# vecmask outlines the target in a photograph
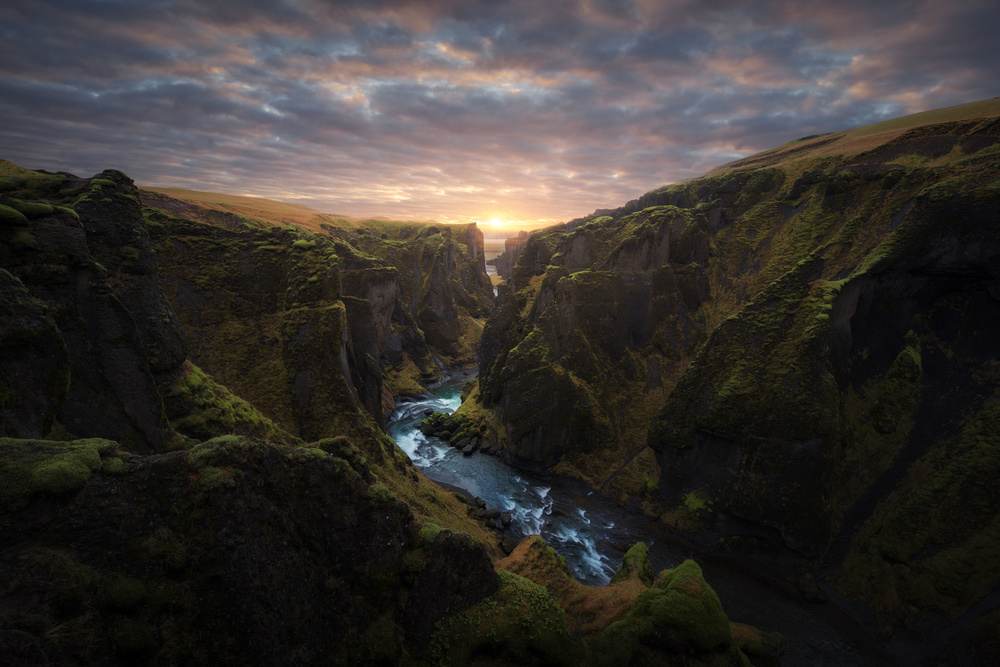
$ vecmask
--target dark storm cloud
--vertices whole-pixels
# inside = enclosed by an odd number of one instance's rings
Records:
[[[28,167],[91,173],[116,166],[142,182],[301,200],[348,214],[447,219],[567,219],[600,207],[620,204],[644,191],[797,137],[874,122],[887,117],[996,95],[995,73],[1000,67],[992,28],[1000,23],[1000,9],[994,1],[792,2],[613,0],[500,1],[186,0],[36,0],[0,8],[0,155]]]

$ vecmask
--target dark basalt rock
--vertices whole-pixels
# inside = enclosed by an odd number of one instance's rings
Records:
[[[20,281],[5,270],[0,269],[0,377],[4,378],[0,387],[0,436],[15,437],[37,437],[49,432],[54,422],[56,409],[64,399],[70,379],[68,354],[59,329],[49,313],[49,308],[41,301],[33,297]]]
[[[41,421],[18,431],[19,435],[37,437],[46,435],[53,424],[51,411],[40,404],[39,390],[45,392],[62,429],[79,437],[105,437],[128,442],[139,452],[163,451],[166,421],[154,373],[174,369],[185,359],[185,346],[175,318],[157,282],[156,264],[132,181],[119,172],[108,171],[88,180],[41,176],[33,188],[47,188],[55,200],[74,198],[74,209],[31,202],[31,217],[23,228],[0,227],[5,242],[0,244],[0,265],[19,280],[33,299],[49,308],[48,320],[58,331],[58,340],[49,327],[53,360],[63,351],[69,360],[69,379],[56,386],[51,380],[40,383],[29,401],[37,405]],[[11,316],[23,321],[32,311],[31,301],[21,298]],[[12,395],[23,396],[23,391],[15,387]]]
[[[459,612],[493,593],[499,587],[499,579],[489,559],[480,547],[465,535],[441,533],[428,550],[428,566],[418,577],[410,592],[404,614],[403,624],[408,638],[418,645],[425,645],[429,640],[435,624],[444,617]]]
[[[377,655],[395,664],[404,645],[415,651],[425,644],[435,622],[492,594],[499,580],[484,549],[468,536],[441,532],[428,548],[421,546],[409,508],[379,484],[369,485],[347,460],[318,450],[281,450],[256,440],[228,436],[209,441],[188,452],[120,459],[113,442],[103,448],[98,472],[76,494],[63,498],[60,512],[46,511],[47,497],[34,495],[28,509],[15,513],[0,510],[0,524],[8,549],[0,564],[10,605],[48,627],[68,622],[81,642],[59,639],[44,641],[48,659],[60,664],[69,661],[102,662],[119,653],[125,637],[115,638],[124,623],[132,627],[131,641],[145,637],[133,650],[172,662],[274,663],[292,660],[303,651],[336,662]],[[11,654],[31,654],[37,635],[4,636]],[[0,453],[6,454],[18,441],[0,442]]]

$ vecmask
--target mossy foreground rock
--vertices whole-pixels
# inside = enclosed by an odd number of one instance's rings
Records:
[[[609,665],[651,662],[657,646],[668,647],[679,653],[691,652],[718,653],[725,660],[719,664],[742,664],[737,651],[733,645],[729,622],[715,593],[702,577],[701,569],[692,561],[687,561],[675,569],[662,572],[652,587],[638,597],[626,618],[609,626],[595,642],[595,662]]]
[[[0,522],[6,552],[0,564],[6,591],[0,626],[26,633],[6,640],[21,642],[56,664],[152,660],[167,664],[274,664],[282,661],[315,664],[398,663],[406,650],[424,646],[435,622],[493,594],[500,583],[484,548],[472,538],[442,531],[426,544],[408,507],[389,493],[372,493],[371,472],[353,456],[351,462],[318,448],[280,449],[256,439],[228,436],[207,441],[188,452],[127,458],[124,468],[111,473],[102,470],[118,449],[107,440],[58,443],[0,439],[3,481],[6,489]],[[59,512],[43,511],[51,497],[63,503]],[[15,463],[25,470],[19,478],[10,471]],[[72,632],[49,632],[57,626],[72,628]]]
[[[123,465],[121,459],[108,455],[118,448],[118,444],[109,440],[93,439],[65,442],[0,438],[0,508],[11,510],[22,509],[30,500],[39,495],[60,496],[79,491],[95,471],[107,467],[116,471]]]
[[[510,556],[499,563],[501,570],[513,572],[544,586],[565,616],[557,622],[574,642],[556,643],[563,658],[554,661],[559,664],[614,665],[643,664],[698,665],[778,665],[784,649],[784,638],[778,633],[763,633],[750,626],[730,623],[716,594],[704,579],[700,567],[693,561],[686,561],[673,570],[665,570],[654,580],[646,546],[642,543],[635,544],[626,555],[621,566],[607,586],[585,586],[574,580],[565,561],[537,535],[523,540]]]

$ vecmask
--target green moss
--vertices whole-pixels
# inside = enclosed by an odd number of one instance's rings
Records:
[[[80,221],[79,215],[73,208],[66,206],[53,206],[56,212],[64,214],[69,215],[75,219],[76,221]]]
[[[236,486],[239,478],[243,476],[243,471],[229,466],[222,467],[208,466],[204,466],[199,469],[198,481],[199,485],[209,489],[223,487],[227,487],[232,488]]]
[[[55,209],[52,205],[44,203],[24,201],[14,199],[10,200],[6,200],[8,205],[21,213],[28,219],[33,219],[48,216],[53,214]]]
[[[24,214],[12,207],[0,204],[0,225],[23,226],[28,225],[28,220]]]
[[[32,473],[32,487],[44,493],[60,494],[78,490],[83,487],[95,468],[90,466],[84,458],[73,456],[61,457],[38,466]]]
[[[654,579],[654,574],[647,547],[644,543],[640,542],[632,546],[624,556],[622,564],[611,579],[610,584],[620,583],[636,577],[647,586],[652,586]]]
[[[441,528],[436,523],[428,522],[421,526],[419,534],[420,541],[424,544],[428,544],[432,543],[441,531]]]
[[[217,462],[228,460],[243,461],[257,454],[270,450],[272,446],[262,441],[256,439],[232,435],[226,435],[213,438],[203,443],[198,444],[191,448],[189,460],[197,468],[214,467]]]
[[[292,242],[292,247],[297,250],[304,250],[302,251],[310,250],[316,247],[316,241],[310,240],[300,239]]]
[[[398,501],[395,496],[383,483],[376,483],[368,487],[368,497],[378,503],[394,503]]]
[[[111,457],[103,460],[101,470],[105,474],[115,476],[121,475],[127,473],[127,468],[123,460],[118,457]]]
[[[237,434],[264,438],[273,443],[295,446],[302,445],[302,440],[291,436],[262,414],[250,403],[230,391],[189,361],[185,361],[178,375],[169,385],[165,393],[170,407],[168,414],[172,428],[189,437],[200,439],[206,439],[225,434]]]
[[[711,652],[735,650],[729,622],[714,591],[703,578],[700,567],[689,559],[673,570],[665,570],[659,576],[653,587],[639,596],[625,618],[610,625],[591,642],[594,665],[619,665],[650,660],[649,650],[643,647],[665,640],[673,644],[687,644],[692,651]]]
[[[700,510],[710,510],[706,502],[693,491],[686,494],[683,498],[683,503],[687,510],[692,512],[696,512]]]
[[[582,646],[568,637],[565,626],[565,613],[553,600],[545,588],[523,577],[507,571],[499,571],[501,586],[494,594],[468,609],[438,621],[431,642],[431,657],[436,665],[465,665],[480,657],[505,663],[531,664],[539,661],[543,664],[564,665],[575,665],[580,663],[585,654]]]
[[[54,494],[58,495],[79,491],[94,472],[102,469],[101,454],[113,451],[118,443],[100,439],[92,439],[63,442],[1,438],[0,443],[0,506],[21,507],[33,494]]]

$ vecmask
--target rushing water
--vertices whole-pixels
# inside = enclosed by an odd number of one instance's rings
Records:
[[[619,545],[650,540],[643,521],[604,501],[583,487],[575,488],[561,479],[558,484],[514,470],[495,457],[481,454],[466,456],[459,450],[436,438],[424,436],[417,427],[426,410],[452,413],[460,404],[461,383],[451,383],[438,388],[437,397],[399,403],[388,433],[427,476],[436,481],[458,487],[486,501],[488,507],[511,512],[515,537],[538,534],[566,558],[575,576],[583,583],[598,585],[607,583],[621,562],[623,554]],[[675,550],[673,554],[663,553],[671,562],[662,567],[674,567],[688,555]]]
[[[434,395],[399,401],[388,432],[428,478],[464,490],[485,500],[488,506],[513,514],[515,538],[538,533],[566,559],[578,581],[592,585],[606,584],[622,561],[622,545],[640,541],[646,542],[655,571],[673,567],[694,554],[677,546],[658,531],[657,524],[643,517],[633,515],[597,496],[581,485],[562,479],[545,479],[510,468],[495,457],[481,454],[467,455],[436,438],[424,436],[417,426],[427,410],[452,413],[460,404],[461,381],[439,386]],[[889,665],[879,647],[856,624],[830,605],[815,605],[771,587],[742,572],[712,562],[702,562],[705,575],[722,600],[729,619],[781,632],[788,640],[782,665],[802,666]]]

